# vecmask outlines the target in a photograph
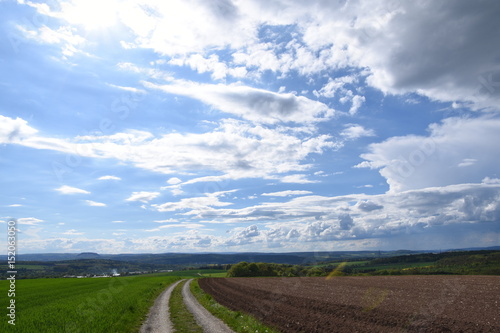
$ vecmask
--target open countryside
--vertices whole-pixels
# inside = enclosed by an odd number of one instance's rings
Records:
[[[0,333],[371,333],[375,332],[440,333],[500,333],[500,0],[0,0]]]
[[[257,258],[273,256],[277,259],[295,261],[297,257],[323,259],[299,265],[295,264],[245,261],[233,264],[222,264],[245,256],[241,254],[220,254],[210,259],[205,255],[186,255],[183,269],[169,272],[132,274],[120,269],[121,274],[102,274],[97,277],[20,279],[16,281],[16,332],[136,332],[144,326],[153,305],[160,294],[175,282],[180,282],[179,291],[173,291],[170,302],[177,304],[164,315],[175,318],[173,327],[194,327],[201,327],[187,308],[182,311],[184,299],[180,289],[188,279],[198,279],[191,286],[200,302],[237,332],[255,332],[254,328],[276,332],[329,332],[336,327],[340,332],[352,327],[360,332],[395,332],[405,329],[409,332],[449,330],[453,331],[494,332],[500,328],[499,318],[496,312],[500,289],[500,250],[476,250],[401,255],[401,252],[385,253],[359,253],[353,252],[333,253],[260,254]],[[58,261],[75,269],[102,269],[111,262],[107,259],[77,259]],[[29,266],[20,261],[19,266],[34,270],[29,276],[47,273],[39,268],[57,261]],[[147,255],[151,260],[159,262],[163,255]],[[195,265],[196,261],[215,259],[220,261]],[[0,288],[7,289],[8,281],[0,281]],[[1,329],[10,330],[5,321],[0,324]],[[147,263],[142,267],[136,262],[133,269],[149,267]],[[170,267],[165,263],[156,267],[161,270]],[[7,301],[3,298],[1,306],[8,307]],[[123,269],[127,268],[127,262],[122,262]]]

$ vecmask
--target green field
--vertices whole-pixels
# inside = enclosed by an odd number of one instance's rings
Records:
[[[225,277],[227,273],[228,272],[224,270],[210,269],[197,269],[193,270],[188,270],[176,271],[165,273],[161,273],[168,276],[176,276],[186,278],[190,278],[190,277],[194,278],[201,277]]]
[[[6,314],[9,300],[7,299],[8,281],[0,281],[0,291],[3,295],[0,301],[0,306],[3,310],[0,325],[0,332],[62,332],[66,333],[93,332],[136,332],[147,314],[155,299],[168,285],[180,278],[161,274],[146,275],[112,278],[50,279],[16,280],[16,316],[15,327],[7,323],[8,318]]]

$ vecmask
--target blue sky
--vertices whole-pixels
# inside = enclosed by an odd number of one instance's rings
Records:
[[[5,1],[0,1],[0,105],[1,225],[11,218],[18,219],[20,253],[94,251],[104,253],[259,251],[285,252],[289,251],[429,249],[500,245],[500,45],[498,41],[500,5],[497,1],[388,1],[384,2],[356,1],[164,1],[146,0],[124,1]]]

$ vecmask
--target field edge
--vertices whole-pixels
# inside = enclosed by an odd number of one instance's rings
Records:
[[[191,293],[193,294],[199,303],[213,315],[221,320],[237,333],[278,333],[282,332],[274,328],[264,324],[253,316],[239,311],[233,311],[217,302],[214,298],[203,290],[198,283],[198,279],[194,279],[190,286]]]

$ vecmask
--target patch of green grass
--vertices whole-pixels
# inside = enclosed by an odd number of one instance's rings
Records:
[[[16,318],[15,327],[7,323],[6,308],[10,299],[3,296],[0,300],[0,308],[4,309],[2,319],[0,323],[0,332],[8,332],[12,331],[29,333],[36,332],[94,333],[103,332],[137,332],[157,296],[169,285],[180,278],[155,275],[136,276],[112,278],[54,279],[28,279],[16,281],[15,304]],[[0,282],[0,292],[6,296],[10,285],[6,280]]]
[[[418,262],[416,263],[392,263],[388,264],[368,265],[359,267],[359,269],[363,270],[364,269],[373,269],[377,270],[392,269],[403,269],[420,267],[424,267],[431,266],[435,264],[435,262]]]
[[[210,312],[215,316],[219,318],[227,324],[230,328],[239,333],[280,333],[275,329],[265,325],[252,316],[246,314],[238,311],[233,311],[219,304],[208,294],[203,291],[199,286],[197,280],[193,280],[190,286],[191,291],[198,301]]]
[[[226,277],[227,273],[225,270],[224,272],[212,273],[207,273],[201,274],[205,277]]]
[[[169,302],[170,318],[174,326],[176,332],[184,332],[203,333],[203,329],[198,325],[193,315],[189,311],[184,303],[182,295],[182,288],[186,282],[181,282],[176,286],[172,292]]]

